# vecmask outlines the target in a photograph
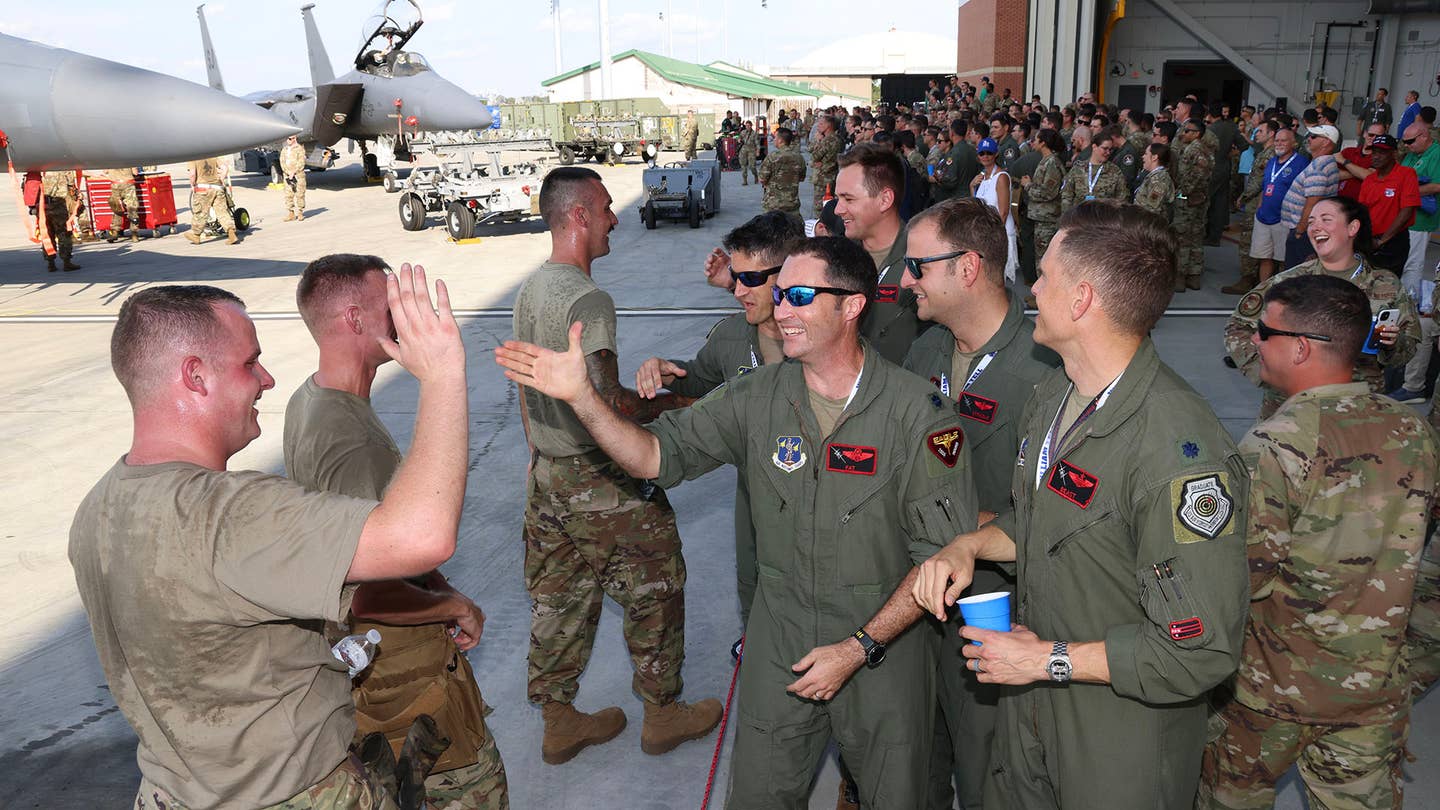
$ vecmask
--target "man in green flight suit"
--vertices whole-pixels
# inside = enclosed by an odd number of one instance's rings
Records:
[[[747,483],[757,535],[759,582],[747,629],[728,808],[805,808],[816,766],[833,736],[859,787],[864,808],[916,808],[922,803],[933,719],[934,635],[911,625],[923,615],[909,594],[919,564],[957,532],[974,529],[976,512],[968,449],[956,410],[926,383],[883,359],[859,338],[859,319],[876,286],[874,266],[861,247],[841,237],[808,239],[787,259],[779,276],[776,313],[789,362],[762,367],[718,389],[688,409],[669,412],[645,432],[600,401],[585,378],[578,323],[571,333],[572,349],[562,354],[511,341],[495,351],[509,378],[568,402],[591,433],[631,474],[673,484],[730,463]]]
[[[938,323],[914,342],[903,366],[936,385],[944,396],[958,402],[972,456],[980,513],[1000,514],[1009,510],[1011,473],[1018,446],[1017,430],[1020,416],[1037,383],[1060,363],[1057,355],[1033,342],[1034,327],[1024,315],[1023,300],[1005,287],[1006,231],[997,213],[981,200],[953,199],[927,209],[909,222],[904,286],[915,293],[921,316]],[[983,784],[987,773],[999,690],[994,684],[980,684],[973,673],[965,671],[957,622],[934,623],[943,632],[937,688],[940,708],[933,750],[928,808],[952,807],[955,796],[951,786],[953,772],[963,808],[982,808]],[[1014,578],[995,563],[983,563],[976,569],[972,589],[975,594],[1014,589]]]
[[[797,219],[782,212],[767,212],[728,233],[723,242],[723,251],[727,255],[734,296],[745,310],[715,324],[695,359],[688,361],[651,358],[642,363],[636,375],[636,390],[642,398],[653,399],[663,387],[679,397],[699,399],[721,385],[763,366],[778,364],[784,360],[780,330],[774,318],[772,290],[783,260],[805,239],[803,227]],[[736,574],[742,626],[748,619],[756,584],[755,531],[750,517],[748,492],[743,478],[737,481],[735,505]]]
[[[878,271],[876,292],[868,306],[861,324],[861,333],[877,352],[892,363],[900,364],[914,340],[930,325],[918,319],[914,294],[901,286],[906,252],[905,223],[900,219],[899,206],[904,192],[905,174],[903,160],[883,146],[865,143],[857,145],[840,157],[840,174],[836,178],[836,214],[845,223],[845,236],[858,243],[870,256]]]
[[[966,656],[982,683],[1004,684],[985,800],[986,807],[1065,810],[1102,806],[1119,810],[1178,810],[1191,807],[1198,784],[1201,753],[1207,739],[1207,692],[1236,671],[1249,599],[1244,540],[1249,477],[1234,444],[1205,401],[1160,360],[1148,335],[1171,298],[1176,267],[1174,238],[1160,218],[1135,206],[1087,201],[1064,215],[1035,287],[1038,309],[1034,339],[1058,352],[1065,364],[1040,384],[1021,418],[1019,454],[1012,470],[1013,509],[972,535],[962,536],[921,567],[915,598],[939,618],[969,584],[976,559],[1017,562],[1016,627],[1008,633],[965,627]]]
[[[950,124],[952,146],[949,153],[938,164],[931,179],[935,186],[932,196],[936,202],[958,196],[970,196],[970,181],[980,170],[978,155],[973,145],[966,139],[971,126],[962,119],[955,119]]]

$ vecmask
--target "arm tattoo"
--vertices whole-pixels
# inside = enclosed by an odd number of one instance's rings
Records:
[[[642,424],[653,420],[664,411],[688,405],[690,401],[670,393],[662,394],[650,401],[641,397],[636,392],[621,385],[618,374],[618,359],[614,352],[601,350],[585,356],[590,381],[605,402],[616,411],[626,417]]]

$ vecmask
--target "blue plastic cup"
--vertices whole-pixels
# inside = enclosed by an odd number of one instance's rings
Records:
[[[970,596],[957,601],[965,625],[1008,633],[1011,629],[1011,593],[1002,591]],[[981,645],[981,642],[972,640],[972,644]]]

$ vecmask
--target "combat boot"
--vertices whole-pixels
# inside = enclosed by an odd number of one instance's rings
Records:
[[[657,755],[666,753],[685,741],[702,738],[715,728],[722,716],[723,708],[717,699],[705,699],[692,705],[678,700],[665,704],[645,703],[645,717],[642,732],[642,751],[648,754]]]
[[[118,230],[112,229],[107,232],[106,240],[108,244],[118,241],[120,235]]]
[[[185,235],[190,242],[197,245],[202,241],[200,233],[192,227]]]
[[[231,245],[237,244],[239,242],[235,229],[231,228],[226,231],[226,244]]]
[[[48,270],[48,272],[56,272],[58,269],[55,263],[55,257],[47,255],[45,258]]]
[[[1259,284],[1258,275],[1242,275],[1235,283],[1221,288],[1221,292],[1227,295],[1242,295],[1247,293]]]
[[[63,270],[68,272],[81,269],[80,265],[74,263],[70,258],[66,257],[63,261]]]
[[[593,714],[586,714],[578,711],[571,704],[552,701],[543,705],[545,728],[542,746],[542,759],[548,764],[561,764],[570,760],[585,747],[605,743],[617,736],[627,726],[627,718],[619,707],[610,707]]]
[[[286,215],[283,217],[282,221],[292,221],[296,218],[293,211],[287,211]]]
[[[130,234],[130,241],[133,243],[137,243],[140,241],[140,237],[138,233],[138,229],[132,228]]]
[[[305,218],[303,211],[301,211],[296,213],[295,218],[296,221],[303,221]]]

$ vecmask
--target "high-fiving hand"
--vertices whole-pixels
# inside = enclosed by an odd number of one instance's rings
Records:
[[[569,348],[562,353],[521,341],[507,341],[495,349],[496,362],[505,369],[505,376],[512,381],[528,387],[542,394],[572,404],[588,391],[593,391],[587,372],[581,341],[583,326],[579,321],[571,325],[568,336]]]

